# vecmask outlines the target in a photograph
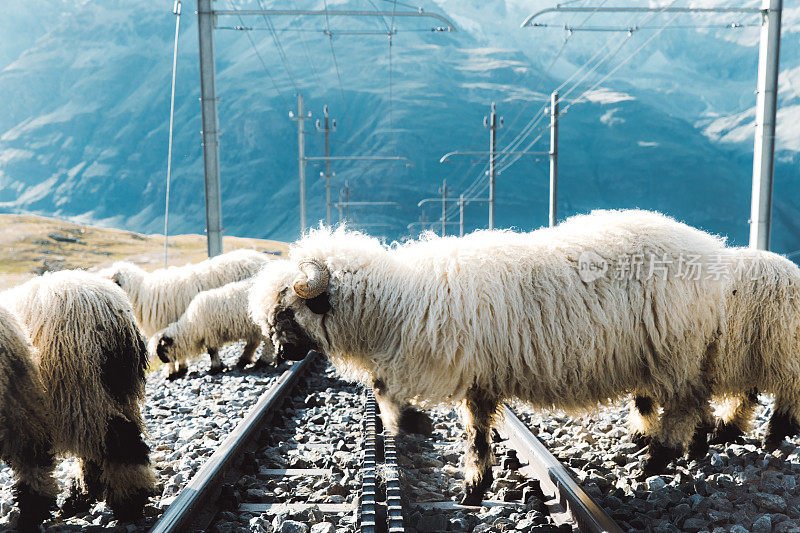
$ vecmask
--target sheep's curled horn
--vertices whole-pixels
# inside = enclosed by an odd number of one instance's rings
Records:
[[[295,280],[293,284],[293,290],[300,298],[307,299],[311,299],[317,297],[327,289],[330,278],[330,274],[327,267],[321,260],[314,259],[300,261],[299,266],[301,273]]]

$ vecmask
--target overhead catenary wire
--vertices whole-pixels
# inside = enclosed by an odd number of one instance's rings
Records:
[[[287,110],[291,110],[288,100],[283,95],[273,75],[270,71],[266,64],[249,32],[245,32],[245,33],[252,48],[264,71],[270,80],[273,87],[286,108]],[[242,26],[244,26],[244,22],[241,16],[237,15]]]
[[[271,21],[266,15],[262,14],[262,17],[269,30],[271,35],[280,59],[291,83],[295,90],[295,94],[300,93],[299,88],[288,62],[288,58]],[[259,7],[263,10],[265,9],[262,3],[262,0],[257,0]]]
[[[179,37],[181,10],[182,6],[180,0],[176,0],[173,8],[173,12],[176,16],[175,33],[174,40],[171,83],[168,146],[165,203],[164,238],[164,267],[167,268],[168,256],[168,241],[170,190],[172,162],[174,122],[174,111],[176,80],[176,73]]]
[[[328,5],[327,0],[324,0],[326,31],[327,29],[331,55],[336,73],[342,100],[344,107],[344,116],[343,123],[347,123],[346,119],[349,113],[349,107],[346,99],[340,70],[333,43],[333,35],[330,29],[330,22],[328,14]]]

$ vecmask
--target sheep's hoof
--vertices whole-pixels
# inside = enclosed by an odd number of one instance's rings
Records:
[[[482,506],[482,494],[478,493],[469,493],[469,492],[463,496],[460,502],[461,505],[470,506]]]
[[[212,375],[216,375],[221,373],[225,371],[226,369],[227,368],[223,365],[219,365],[221,366],[213,366],[209,368],[208,373],[208,374]]]
[[[260,358],[259,357],[254,363],[250,370],[260,370],[265,369],[271,366],[270,363],[267,362]]]
[[[656,475],[664,472],[668,464],[682,455],[682,451],[678,446],[676,448],[665,446],[658,441],[653,439],[649,445],[649,449],[642,467],[643,472],[647,475]]]
[[[634,431],[629,436],[631,442],[639,446],[643,447],[649,444],[651,440],[651,437],[639,431]]]
[[[409,407],[402,410],[398,424],[400,430],[406,433],[411,433],[429,436],[433,433],[433,423],[430,417],[425,413]]]
[[[39,531],[39,526],[43,521],[51,516],[51,510],[57,508],[55,497],[38,493],[33,490],[24,482],[19,482],[14,489],[16,500],[20,510],[20,515],[17,522],[17,530],[26,532],[31,531]]]
[[[695,433],[688,449],[688,456],[689,460],[700,460],[707,455],[709,448],[709,443],[707,437],[707,431],[698,430]]]
[[[711,435],[710,444],[722,444],[738,442],[742,441],[744,434],[735,424],[729,424],[722,420],[718,420]]]
[[[800,429],[797,422],[788,414],[784,412],[775,412],[772,416],[769,422],[767,432],[763,443],[763,447],[766,451],[771,452],[778,448],[786,437],[796,435]]]
[[[236,366],[237,369],[242,370],[246,368],[249,363],[249,362],[250,361],[241,359],[237,361]]]
[[[62,505],[59,513],[61,518],[68,518],[88,511],[95,500],[86,493],[81,492],[79,488],[74,484],[69,494]]]
[[[107,499],[107,503],[112,510],[116,519],[123,522],[132,522],[143,516],[144,507],[147,503],[149,498],[149,490],[144,488],[140,488],[131,493],[127,494],[125,498],[120,498],[112,494]]]

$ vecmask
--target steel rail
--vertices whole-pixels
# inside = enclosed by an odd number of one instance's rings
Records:
[[[531,432],[519,419],[508,406],[504,405],[502,409],[503,422],[499,430],[502,436],[508,439],[520,458],[527,462],[529,467],[540,481],[543,492],[557,500],[559,506],[571,515],[582,533],[622,533],[621,529],[606,512],[589,497],[572,478],[567,470]]]
[[[372,391],[367,390],[364,414],[364,444],[362,466],[362,488],[360,512],[360,533],[377,533],[378,529],[377,474],[377,407]]]
[[[220,484],[224,476],[234,465],[238,457],[252,438],[256,436],[270,415],[279,407],[280,403],[298,379],[317,358],[315,353],[311,352],[308,356],[283,373],[276,383],[263,393],[256,404],[223,442],[171,504],[150,531],[154,533],[188,532],[196,515],[216,496]]]

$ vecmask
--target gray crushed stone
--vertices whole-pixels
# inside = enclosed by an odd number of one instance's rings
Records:
[[[620,403],[601,408],[585,417],[570,417],[558,412],[536,412],[518,404],[514,409],[527,425],[572,472],[585,491],[599,503],[624,530],[663,533],[684,531],[718,533],[770,532],[777,533],[800,532],[800,449],[796,438],[790,439],[773,453],[766,453],[760,446],[772,408],[772,400],[762,395],[754,428],[741,443],[711,446],[709,455],[699,462],[682,459],[660,476],[642,477],[640,462],[646,450],[629,441],[627,429],[627,409]]]
[[[207,356],[191,363],[188,374],[185,378],[171,382],[166,379],[161,368],[148,373],[143,413],[148,433],[145,438],[151,449],[151,460],[158,475],[158,488],[162,495],[151,499],[151,503],[145,509],[145,517],[133,524],[117,522],[103,501],[95,504],[88,513],[63,520],[56,518],[44,524],[44,531],[55,533],[99,530],[120,533],[147,531],[161,514],[163,509],[186,484],[262,394],[288,367],[238,371],[234,368],[243,344],[233,344],[220,351],[223,361],[231,370],[222,374],[212,376],[207,374],[209,364]],[[12,503],[13,471],[3,464],[0,470],[0,531],[10,531],[18,516],[18,510]],[[67,458],[59,464],[56,475],[62,487],[59,504],[66,495],[69,484],[77,465],[77,460]]]

